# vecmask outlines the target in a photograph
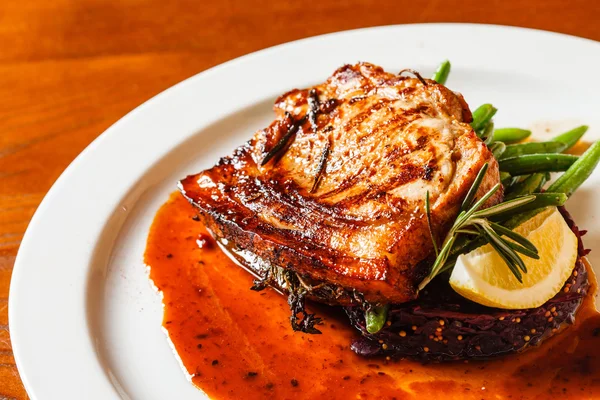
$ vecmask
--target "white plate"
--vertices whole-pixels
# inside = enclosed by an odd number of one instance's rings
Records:
[[[160,300],[149,283],[142,259],[148,228],[158,207],[166,200],[179,178],[207,167],[241,143],[272,118],[271,106],[276,96],[292,88],[310,85],[324,80],[340,65],[365,59],[395,72],[409,66],[429,76],[440,61],[448,57],[454,66],[447,85],[463,93],[471,106],[492,101],[500,110],[496,118],[497,125],[530,126],[543,135],[547,125],[554,133],[583,122],[592,125],[587,140],[600,137],[600,80],[596,79],[600,63],[600,46],[597,42],[545,32],[496,26],[435,24],[384,27],[331,34],[275,47],[231,61],[186,80],[137,108],[101,135],[68,168],[45,197],[30,224],[17,257],[11,285],[9,314],[14,353],[27,391],[33,399],[109,399],[114,398],[151,399],[198,399],[204,396],[187,381],[161,329],[162,309]],[[599,216],[600,170],[569,200],[569,208],[582,227],[590,230],[585,243],[595,249],[600,235]],[[600,247],[591,253],[592,264],[600,265]]]

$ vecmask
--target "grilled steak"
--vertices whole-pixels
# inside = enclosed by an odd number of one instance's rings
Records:
[[[255,133],[252,139],[210,169],[180,181],[181,192],[199,209],[200,216],[216,238],[245,259],[245,265],[266,282],[288,291],[299,285],[313,298],[331,304],[351,304],[365,300],[369,302],[401,303],[417,297],[417,285],[429,271],[433,248],[425,214],[424,201],[429,191],[434,235],[441,239],[456,216],[461,203],[482,165],[488,161],[489,169],[480,188],[481,194],[499,182],[498,164],[486,146],[470,127],[471,114],[462,96],[431,80],[388,73],[370,63],[342,66],[324,83],[308,89],[295,89],[278,98],[274,107],[276,118],[268,127]],[[497,203],[503,197],[500,190],[487,204]]]

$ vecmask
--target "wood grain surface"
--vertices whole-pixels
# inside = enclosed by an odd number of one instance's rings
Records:
[[[10,344],[7,307],[10,277],[21,239],[36,208],[53,183],[67,166],[93,139],[130,110],[166,88],[194,74],[235,57],[270,46],[305,37],[337,31],[379,25],[430,22],[473,22],[523,26],[560,32],[600,40],[600,9],[594,0],[487,0],[416,0],[366,1],[362,0],[276,1],[232,1],[204,2],[193,0],[172,1],[154,0],[31,0],[23,1],[3,0],[0,6],[0,399],[25,399],[27,395],[16,368]]]

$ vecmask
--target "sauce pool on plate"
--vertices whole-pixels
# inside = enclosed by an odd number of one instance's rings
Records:
[[[270,289],[259,292],[251,291],[253,277],[230,260],[220,249],[199,220],[193,207],[178,193],[173,193],[156,215],[148,238],[145,261],[150,268],[150,278],[163,294],[164,312],[163,325],[192,382],[212,399],[316,399],[427,399],[442,395],[444,399],[600,399],[600,314],[595,310],[592,289],[580,308],[574,326],[570,326],[562,333],[544,342],[539,348],[489,361],[455,362],[425,365],[414,361],[388,361],[382,358],[365,359],[350,351],[350,343],[358,335],[341,309],[316,305],[312,306],[324,320],[320,335],[311,335],[292,331],[289,322],[290,313],[286,297]]]

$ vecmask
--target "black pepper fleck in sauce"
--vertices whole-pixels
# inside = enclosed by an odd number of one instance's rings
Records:
[[[575,324],[537,348],[523,353],[485,362],[478,361],[423,365],[412,361],[387,361],[383,359],[364,359],[354,354],[348,347],[357,333],[349,325],[344,315],[334,308],[314,306],[327,323],[320,325],[323,335],[310,335],[291,332],[286,298],[269,289],[259,293],[250,290],[253,277],[229,260],[212,241],[203,225],[197,221],[196,212],[177,192],[157,213],[148,238],[145,261],[151,267],[150,277],[163,293],[165,307],[163,324],[194,384],[214,399],[253,399],[276,398],[313,399],[317,398],[338,399],[425,399],[439,397],[446,399],[589,399],[600,398],[600,316],[593,307],[593,293],[587,297],[577,316]],[[206,243],[199,247],[196,238]]]

